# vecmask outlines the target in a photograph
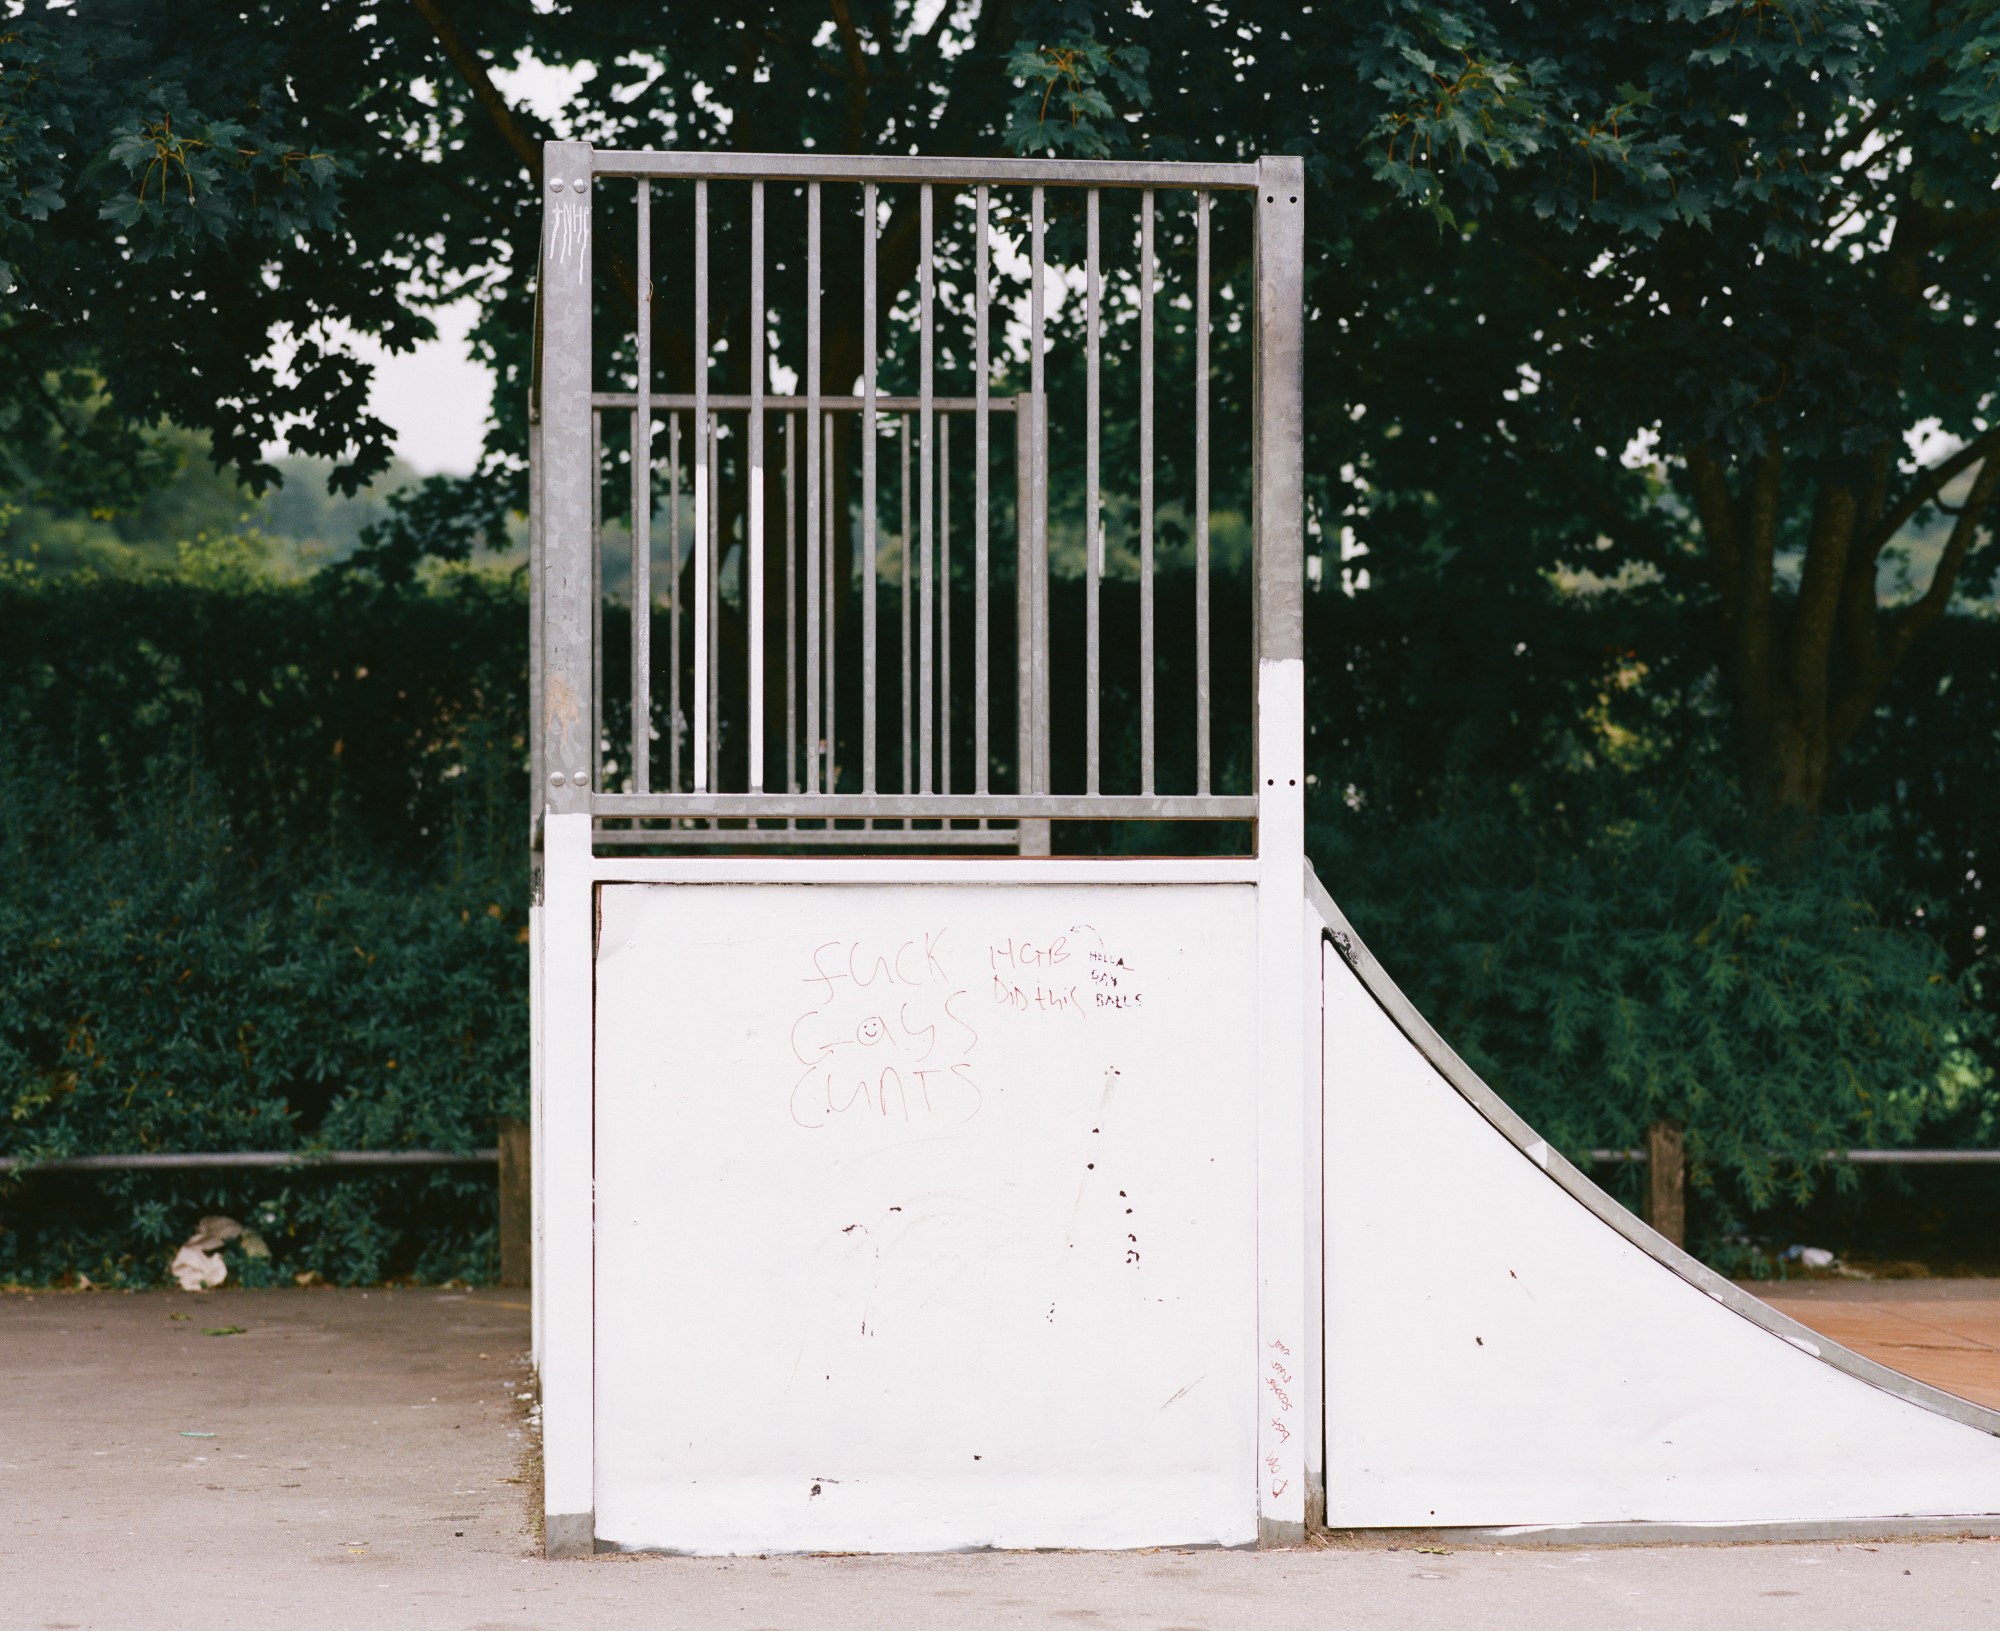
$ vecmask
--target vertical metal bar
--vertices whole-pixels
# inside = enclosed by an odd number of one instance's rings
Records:
[[[630,560],[631,652],[631,785],[637,793],[651,792],[651,616],[652,410],[651,406],[653,294],[651,272],[650,181],[642,178],[636,182],[636,398],[632,418]]]
[[[806,393],[806,535],[807,539],[806,588],[806,792],[819,792],[822,733],[821,641],[822,637],[821,508],[821,209],[820,183],[812,182],[807,187]]]
[[[910,488],[912,423],[910,414],[903,413],[898,420],[900,530],[899,545],[902,579],[899,597],[901,680],[901,767],[903,792],[915,791],[912,745],[912,592],[915,582],[911,526],[911,492]]]
[[[1302,754],[1302,722],[1287,720],[1286,710],[1302,704],[1304,558],[1302,360],[1303,293],[1302,161],[1295,157],[1262,158],[1256,233],[1253,406],[1253,514],[1255,647],[1259,674],[1257,739],[1260,753],[1282,746],[1283,761],[1258,765],[1259,854],[1265,853],[1265,802],[1287,809],[1298,803],[1295,758]],[[1301,693],[1296,705],[1282,695],[1295,682]]]
[[[826,532],[824,548],[825,647],[824,658],[826,791],[838,791],[836,678],[837,672],[837,621],[839,598],[837,594],[834,452],[835,442],[832,416],[828,415],[824,422],[823,494]]]
[[[651,502],[650,471],[640,449],[649,445],[641,439],[640,413],[636,410],[630,417],[631,453],[629,480],[631,509],[629,578],[630,584],[629,642],[631,717],[628,769],[629,784],[634,791],[649,790],[640,786],[642,767],[650,778],[649,740],[643,726],[650,722],[650,562],[642,564],[641,543],[650,551],[650,530],[641,521],[641,506]]]
[[[755,180],[751,187],[750,370],[745,558],[748,677],[747,787],[750,792],[762,792],[764,784],[765,693],[764,670],[764,502],[765,422],[764,183]]]
[[[1296,156],[1261,159],[1255,208],[1253,428],[1253,525],[1256,620],[1257,1071],[1256,1112],[1260,1214],[1258,1232],[1258,1346],[1265,1353],[1289,1331],[1309,1330],[1319,1294],[1299,1217],[1311,1218],[1307,1164],[1298,1158],[1302,1127],[1315,1147],[1308,1079],[1308,1021],[1315,995],[1300,948],[1305,942],[1305,904],[1297,883],[1304,855],[1303,521],[1303,162]],[[1259,1534],[1263,1544],[1299,1544],[1306,1531],[1308,1469],[1318,1460],[1308,1416],[1296,1419],[1289,1430],[1276,1412],[1258,1413]],[[1324,1389],[1324,1370],[1312,1344],[1295,1356],[1297,1392],[1310,1402]]]
[[[592,1270],[589,942],[590,776],[592,644],[590,545],[592,385],[592,152],[585,143],[551,142],[543,145],[544,225],[537,290],[543,313],[541,368],[545,646],[542,726],[545,733],[544,902],[540,941],[551,975],[542,990],[541,1138],[536,1155],[545,1172],[543,1217],[543,1345],[536,1357],[547,1383],[544,1494],[545,1550],[556,1555],[589,1555],[596,1484]]]
[[[592,716],[593,646],[591,535],[595,470],[592,463],[592,359],[591,151],[585,143],[551,143],[545,148],[546,206],[540,291],[544,317],[542,356],[543,537],[545,806],[551,814],[588,813],[596,719]]]
[[[707,786],[719,789],[720,727],[720,567],[719,441],[720,413],[712,413],[706,432],[706,478],[710,496],[704,552],[706,560],[706,613],[709,632],[704,680],[706,700],[707,757],[706,764]]]
[[[919,536],[921,589],[919,651],[919,789],[926,792],[934,791],[934,688],[935,567],[932,522],[935,492],[934,439],[933,263],[934,199],[932,186],[920,188],[920,280],[919,299],[920,349],[919,414],[920,448]]]
[[[540,815],[546,799],[547,754],[544,739],[544,510],[543,495],[544,471],[542,418],[538,390],[531,390],[529,405],[529,614],[530,618],[529,677],[530,834],[532,843],[539,831]]]
[[[1196,669],[1197,794],[1210,795],[1212,779],[1210,649],[1210,542],[1209,387],[1210,283],[1209,192],[1196,193],[1197,243],[1195,449]]]
[[[1024,794],[1035,792],[1034,651],[1034,471],[1032,398],[1024,393],[1015,398],[1016,502],[1016,591],[1017,791]]]
[[[1086,612],[1086,792],[1092,796],[1100,792],[1101,738],[1101,667],[1100,580],[1103,567],[1102,554],[1100,417],[1101,413],[1100,348],[1100,193],[1094,187],[1087,192],[1086,255],[1086,454],[1085,494]]]
[[[1141,193],[1140,312],[1140,405],[1139,428],[1140,489],[1139,520],[1140,544],[1140,638],[1141,794],[1150,797],[1155,791],[1156,744],[1154,618],[1154,349],[1153,317],[1156,277],[1154,238],[1154,192],[1150,188]]]
[[[591,416],[591,562],[592,628],[592,733],[591,738],[592,786],[603,790],[603,590],[602,567],[602,485],[601,413],[593,408]]]
[[[877,187],[871,182],[863,187],[863,333],[864,379],[862,493],[863,562],[862,635],[862,791],[876,792],[877,728],[877,403],[876,311],[877,303]]]
[[[949,538],[950,516],[950,416],[946,413],[938,418],[938,562],[937,587],[939,614],[938,650],[939,662],[938,708],[938,791],[943,794],[951,793],[951,764],[953,747],[951,606],[953,581]]]
[[[669,436],[669,546],[670,556],[669,599],[669,682],[670,750],[669,790],[677,793],[681,788],[683,721],[681,689],[682,618],[683,600],[680,590],[682,565],[680,487],[680,414],[670,411],[668,422]]]
[[[696,181],[694,191],[695,239],[694,385],[693,442],[689,457],[694,488],[693,541],[695,564],[693,591],[693,704],[692,787],[695,792],[709,791],[713,690],[709,676],[711,644],[709,558],[710,511],[712,507],[710,443],[712,439],[708,403],[708,214],[707,182]]]
[[[1031,400],[1032,536],[1032,716],[1034,736],[1034,791],[1049,792],[1049,723],[1048,578],[1048,491],[1045,353],[1045,191],[1039,185],[1032,190]]]
[[[783,416],[786,465],[784,488],[786,520],[785,593],[785,665],[786,671],[785,734],[786,792],[798,793],[798,506],[797,467],[798,415],[794,410]]]
[[[989,191],[984,186],[977,188],[975,202],[975,405],[974,554],[974,791],[983,794],[989,791],[990,591],[989,537],[990,499],[989,213]]]

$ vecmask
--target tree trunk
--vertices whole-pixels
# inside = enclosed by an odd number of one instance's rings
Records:
[[[1788,830],[1811,822],[1826,794],[1832,761],[1826,712],[1803,707],[1796,696],[1739,700],[1739,716],[1759,721],[1741,732],[1742,774],[1753,811]]]
[[[1944,613],[1989,509],[2000,496],[2000,430],[1991,432],[1915,478],[1894,504],[1886,496],[1896,448],[1886,445],[1857,467],[1839,467],[1819,476],[1796,589],[1787,600],[1778,596],[1777,543],[1784,496],[1782,452],[1774,447],[1732,472],[1708,446],[1698,444],[1687,453],[1688,488],[1708,547],[1710,576],[1718,595],[1720,665],[1734,709],[1744,794],[1751,809],[1794,838],[1811,824],[1826,796],[1841,752],[1867,722],[1910,645]],[[1917,601],[1884,613],[1877,603],[1876,576],[1880,555],[1903,525],[1938,497],[1947,480],[1977,467],[1927,591]]]

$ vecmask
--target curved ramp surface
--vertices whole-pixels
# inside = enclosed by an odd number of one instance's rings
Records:
[[[1309,871],[1307,890],[1327,930],[1323,948],[1327,1524],[1336,1528],[1627,1524],[1762,1525],[2000,1514],[2000,1416],[1851,1354],[1739,1291],[1652,1232],[1535,1136],[1441,1041],[1391,982]]]

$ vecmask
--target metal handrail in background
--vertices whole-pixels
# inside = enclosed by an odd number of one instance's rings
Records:
[[[246,1169],[387,1168],[493,1164],[499,1160],[498,1148],[482,1148],[464,1152],[430,1150],[340,1151],[157,1152],[111,1153],[32,1160],[0,1156],[0,1173],[16,1172],[26,1174],[109,1171],[168,1171]]]
[[[0,1172],[40,1173],[136,1170],[198,1170],[240,1168],[374,1168],[490,1164],[500,1159],[497,1147],[462,1152],[426,1150],[298,1152],[150,1152],[90,1155],[36,1161],[0,1156]],[[1856,1150],[1823,1152],[1821,1159],[1829,1163],[1864,1165],[2000,1165],[2000,1150]],[[1587,1156],[1593,1164],[1646,1164],[1645,1150],[1592,1149]]]
[[[1903,1165],[2000,1164],[2000,1150],[1902,1149],[1852,1149],[1843,1151],[1822,1151],[1817,1159],[1828,1164],[1879,1165]],[[1643,1148],[1617,1149],[1603,1148],[1587,1151],[1588,1159],[1592,1164],[1647,1164],[1650,1158]]]

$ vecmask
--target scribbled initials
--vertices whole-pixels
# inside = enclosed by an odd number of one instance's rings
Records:
[[[546,217],[551,250],[557,263],[566,267],[574,261],[578,282],[584,282],[591,231],[591,213],[588,199],[554,198]]]
[[[986,946],[994,1004],[1015,1013],[1083,1016],[1087,1011],[1137,1008],[1143,1004],[1143,993],[1136,989],[1136,973],[1124,959],[1108,951],[1094,925],[1073,924],[1068,932],[1041,941],[1001,936]],[[1081,943],[1081,936],[1096,942],[1095,951]]]
[[[1031,971],[1057,968],[1071,959],[1067,937],[1059,935],[1045,945],[1026,940],[1016,941],[1010,938],[989,945],[989,963],[993,970]]]

